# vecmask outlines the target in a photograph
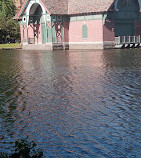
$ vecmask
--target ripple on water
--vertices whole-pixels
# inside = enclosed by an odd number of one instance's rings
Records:
[[[140,150],[141,146],[141,111],[140,107],[141,103],[141,87],[140,83],[141,79],[140,72],[141,65],[139,60],[141,56],[137,49],[134,53],[132,50],[125,51],[113,50],[103,51],[100,50],[96,51],[79,51],[49,52],[45,51],[41,52],[11,51],[4,52],[0,51],[0,147],[0,151],[3,151],[10,147],[12,142],[16,139],[28,136],[30,140],[36,141],[38,145],[44,152],[45,157],[92,157],[96,158],[105,157],[109,158],[126,157],[134,157],[139,158],[141,154]]]

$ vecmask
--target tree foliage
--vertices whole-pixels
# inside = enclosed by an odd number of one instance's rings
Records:
[[[11,40],[13,39],[18,40],[20,38],[20,34],[18,22],[13,19],[13,18],[16,13],[16,8],[13,2],[13,0],[1,0],[0,3],[0,43],[4,43],[9,40],[11,39]]]
[[[9,16],[13,17],[14,16],[16,12],[16,8],[12,0],[1,0],[0,3],[0,13],[4,16],[8,17]]]

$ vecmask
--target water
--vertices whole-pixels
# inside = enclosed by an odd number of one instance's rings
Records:
[[[126,50],[114,50],[78,51],[28,51],[16,50],[7,51],[1,50],[0,53],[0,151],[8,151],[13,146],[13,142],[18,139],[24,138],[28,136],[29,140],[36,142],[38,147],[42,149],[44,153],[44,157],[59,158],[79,157],[92,158],[141,158],[141,49],[128,49]]]

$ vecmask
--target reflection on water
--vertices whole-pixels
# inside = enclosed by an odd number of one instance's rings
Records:
[[[70,51],[56,51],[52,52],[46,51],[0,51],[0,151],[7,151],[12,145],[15,139],[22,138],[26,136],[35,141],[44,152],[45,157],[91,157],[98,158],[105,157],[109,158],[130,157],[134,157],[139,158],[141,154],[141,98],[141,54],[140,49],[129,50],[124,50]]]

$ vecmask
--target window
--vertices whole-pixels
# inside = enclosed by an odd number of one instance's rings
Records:
[[[85,23],[82,27],[82,38],[88,38],[88,32],[87,25]]]
[[[54,15],[53,17],[53,21],[56,21],[56,17]]]
[[[61,15],[60,17],[59,15],[57,18],[58,21],[61,21],[62,19]]]
[[[50,21],[50,15],[47,15],[47,21]]]
[[[24,16],[23,21],[24,22],[26,22],[26,18]]]

